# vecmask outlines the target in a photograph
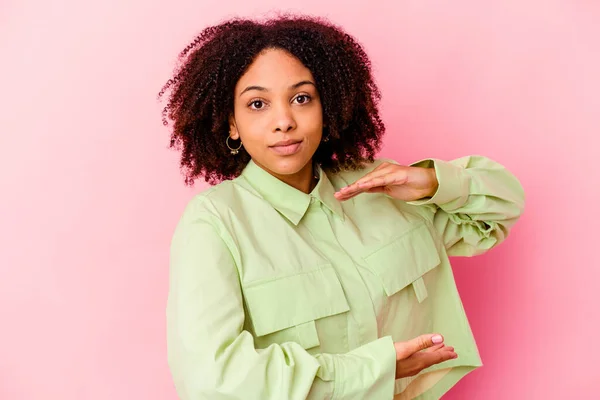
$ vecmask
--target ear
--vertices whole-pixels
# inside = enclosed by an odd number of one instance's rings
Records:
[[[230,138],[234,140],[238,140],[240,137],[235,120],[233,115],[234,114],[230,115],[229,120]]]

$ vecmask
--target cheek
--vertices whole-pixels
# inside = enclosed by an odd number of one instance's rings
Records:
[[[264,141],[264,118],[261,118],[261,115],[253,115],[249,113],[239,113],[242,114],[236,117],[237,128],[241,138],[244,142],[251,143],[261,142]]]
[[[319,142],[322,136],[323,123],[322,118],[322,113],[320,108],[306,116],[305,122],[307,129],[310,133],[310,137],[315,141]]]
[[[322,105],[319,101],[315,103],[311,109],[310,117],[313,124],[317,126],[322,127],[323,120]]]

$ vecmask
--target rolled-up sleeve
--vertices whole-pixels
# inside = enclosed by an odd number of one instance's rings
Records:
[[[439,185],[433,197],[408,203],[423,206],[436,229],[441,233],[449,256],[471,256],[483,253],[502,242],[507,236],[511,228],[519,218],[524,209],[525,197],[523,187],[515,176],[503,166],[488,158],[480,156],[469,156],[450,161],[444,161],[436,159],[425,159],[410,165],[420,167],[434,167]]]
[[[255,348],[252,334],[243,329],[245,318],[242,292],[236,265],[236,250],[235,245],[215,214],[203,207],[203,199],[199,197],[193,200],[186,209],[174,233],[171,245],[169,291],[167,306],[167,336],[168,362],[178,395],[183,400],[215,400],[236,399],[255,400],[310,399],[389,399],[393,397],[395,374],[395,352],[391,336],[381,338],[345,354],[309,354],[299,343],[291,342],[271,345],[263,349]]]

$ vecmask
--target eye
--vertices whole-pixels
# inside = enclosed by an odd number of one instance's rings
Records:
[[[264,106],[264,102],[261,100],[254,100],[249,103],[249,107],[255,110],[259,110],[263,108]]]
[[[302,95],[298,95],[294,100],[299,104],[305,104],[309,102],[310,102],[311,98],[310,96],[305,94],[300,94]]]

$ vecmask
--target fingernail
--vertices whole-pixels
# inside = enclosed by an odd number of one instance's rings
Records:
[[[432,341],[434,344],[438,344],[443,342],[443,339],[441,335],[435,335],[432,337]]]

